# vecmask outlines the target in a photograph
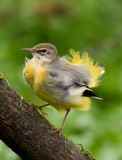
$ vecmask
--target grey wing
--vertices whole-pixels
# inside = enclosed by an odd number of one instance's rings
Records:
[[[48,93],[49,95],[52,94],[56,101],[60,101],[60,102],[65,100],[66,96],[68,95],[70,90],[74,88],[80,87],[85,84],[86,86],[89,80],[89,78],[88,71],[82,66],[73,66],[68,64],[64,64],[60,66],[59,62],[58,64],[53,64],[51,68],[49,66],[48,71],[48,72],[45,83],[46,83],[45,86],[44,84],[46,92],[48,89]]]
[[[48,84],[54,86],[52,87],[57,86],[58,86],[58,87],[63,89],[67,88],[67,87],[72,85],[76,82],[83,83],[87,85],[89,83],[90,79],[90,74],[88,70],[85,66],[81,65],[70,65],[67,63],[62,62],[64,63],[62,64],[58,63],[51,66],[53,67],[49,68],[48,77],[47,79],[49,80],[48,83]]]
[[[75,73],[76,78],[77,76],[77,80],[80,84],[81,83],[88,85],[89,81],[90,83],[91,76],[89,71],[87,67],[83,65],[76,65],[76,67],[75,65],[73,69]]]
[[[68,72],[70,72],[70,74],[68,74],[72,77],[71,78],[73,77],[73,80],[75,80],[81,83],[83,83],[87,85],[88,85],[89,82],[91,78],[90,72],[88,68],[86,68],[88,67],[82,64],[77,64],[73,65],[69,64],[69,63],[66,59],[66,57],[62,57],[61,59],[60,57],[61,70]]]
[[[43,86],[45,86],[45,89],[43,90],[47,91],[48,89],[48,95],[52,95],[52,96],[54,100],[59,102],[62,103],[64,102],[67,95],[68,95],[68,91],[69,89],[72,85],[75,80],[74,79],[70,72],[68,72],[63,70],[55,69],[57,68],[53,69],[52,68],[50,69],[49,70],[49,71],[47,75],[46,80],[44,83],[47,83]]]
[[[73,75],[69,72],[56,69],[52,69],[54,70],[50,70],[48,74],[47,83],[50,87],[57,89],[60,89],[65,90],[70,86],[72,85],[75,80],[74,81],[74,76],[71,76]]]

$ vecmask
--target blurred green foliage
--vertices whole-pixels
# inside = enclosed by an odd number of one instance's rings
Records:
[[[63,132],[65,135],[77,144],[82,144],[85,149],[93,153],[93,157],[99,160],[121,160],[122,158],[122,103],[122,89],[121,85],[122,81],[122,26],[122,0],[81,0],[83,1],[75,0],[70,0],[66,1],[62,0],[51,0],[53,1],[45,0],[2,0],[0,3],[0,69],[8,80],[13,88],[25,98],[30,100],[34,103],[39,104],[44,103],[37,97],[36,97],[24,80],[22,74],[25,56],[30,57],[32,56],[27,53],[23,53],[20,48],[31,47],[41,42],[48,42],[57,46],[60,55],[64,55],[68,52],[69,48],[74,48],[75,50],[86,51],[97,61],[105,65],[106,71],[105,75],[102,78],[102,84],[96,90],[97,93],[103,97],[103,101],[93,100],[92,107],[89,112],[81,112],[76,110],[72,110],[65,124]],[[54,108],[45,108],[44,111],[48,113],[49,117],[48,116],[49,121],[59,127],[63,117]],[[13,160],[18,159],[2,142],[0,142],[0,160]]]

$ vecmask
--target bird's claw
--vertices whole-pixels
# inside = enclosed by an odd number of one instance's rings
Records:
[[[56,128],[55,126],[51,126],[53,127],[53,133],[57,133],[60,137],[61,135],[61,133],[62,129],[60,128]]]

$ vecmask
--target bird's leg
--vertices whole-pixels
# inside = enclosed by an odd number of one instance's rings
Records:
[[[37,109],[43,109],[41,108],[51,105],[47,103],[45,104],[40,106],[36,106]]]
[[[41,108],[51,105],[47,103],[46,104],[39,106],[36,105],[35,107],[36,109],[40,109],[44,117],[46,115],[47,116],[49,115],[41,110],[43,109]]]
[[[70,109],[68,109],[65,114],[64,118],[62,122],[60,130],[62,131],[62,129],[64,125],[66,119],[70,111]]]
[[[49,104],[47,103],[43,105],[39,106],[35,104],[34,104],[28,100],[27,100],[31,106],[32,106],[37,109],[40,109],[43,115],[45,115],[49,116],[41,110],[42,108],[47,106],[51,104]]]
[[[59,129],[55,129],[54,134],[55,132],[59,134],[60,134],[60,133],[62,130],[67,117],[70,111],[70,110],[69,108],[66,112],[63,120],[60,128]]]
[[[32,105],[34,108],[39,109],[43,109],[41,108],[51,105],[47,103],[43,105],[39,106],[35,104],[34,104],[28,100],[27,100],[31,106]]]

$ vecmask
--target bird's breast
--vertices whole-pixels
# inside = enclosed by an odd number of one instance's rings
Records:
[[[34,63],[31,59],[29,62],[25,64],[25,69],[24,67],[23,73],[24,77],[27,82],[32,88],[36,93],[39,89],[40,87],[40,86],[43,82],[43,81],[45,78],[47,69],[43,65]]]
[[[34,80],[34,68],[33,64],[31,60],[29,60],[25,65],[24,69],[23,70],[23,75],[25,79],[29,85],[32,85]]]
[[[37,92],[43,92],[41,91],[41,87],[42,85],[42,89],[44,84],[43,83],[46,78],[47,69],[45,67],[41,66],[35,71],[34,78],[33,86],[32,87],[36,94],[38,95],[39,93]]]

